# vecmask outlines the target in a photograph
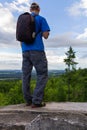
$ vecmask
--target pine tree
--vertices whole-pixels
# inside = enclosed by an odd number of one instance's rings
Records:
[[[68,58],[64,59],[65,64],[69,67],[65,69],[67,70],[66,71],[70,72],[72,70],[76,70],[76,64],[79,64],[73,60],[76,58],[75,53],[71,46],[70,46],[69,50],[65,53],[67,57]]]
[[[76,58],[75,53],[71,46],[70,46],[69,50],[65,53],[67,57],[67,58],[64,59],[65,64],[67,65],[66,72],[67,81],[68,85],[68,101],[70,101],[70,89],[72,77],[72,75],[71,71],[75,71],[76,70],[76,66],[78,63],[73,60]]]

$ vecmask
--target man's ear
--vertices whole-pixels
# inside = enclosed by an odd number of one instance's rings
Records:
[[[32,9],[30,9],[30,12],[32,12]]]
[[[40,12],[40,8],[36,9],[39,11],[37,12]]]

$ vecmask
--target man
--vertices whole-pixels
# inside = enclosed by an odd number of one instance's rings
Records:
[[[46,56],[44,50],[44,46],[42,37],[46,39],[48,38],[50,29],[48,24],[46,20],[46,19],[39,15],[40,9],[39,5],[36,3],[32,3],[30,7],[30,9],[31,15],[35,16],[36,32],[36,33],[39,32],[36,37],[34,42],[32,43],[34,44],[27,44],[23,42],[21,43],[23,55],[23,61],[22,65],[23,77],[22,82],[23,88],[22,86],[23,90],[24,97],[27,103],[27,104],[25,105],[30,106],[31,104],[32,108],[38,107],[42,107],[45,106],[45,103],[42,102],[44,93],[44,89],[46,85],[48,77],[48,73],[47,62]],[[37,75],[37,81],[36,86],[32,95],[31,96],[30,87],[31,72],[34,65]]]

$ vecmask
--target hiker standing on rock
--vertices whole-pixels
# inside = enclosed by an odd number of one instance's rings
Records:
[[[39,5],[36,3],[32,3],[30,7],[30,11],[32,16],[34,16],[35,22],[35,26],[36,34],[37,34],[33,43],[30,44],[26,44],[26,42],[21,42],[21,45],[23,54],[22,71],[23,71],[22,86],[24,97],[26,101],[26,105],[29,106],[31,105],[32,108],[41,107],[45,106],[46,104],[42,102],[44,94],[44,89],[46,85],[48,78],[48,68],[47,61],[45,53],[44,48],[43,38],[47,39],[48,38],[50,29],[48,24],[45,18],[39,15],[40,9]],[[30,87],[31,73],[32,71],[33,65],[36,71],[37,76],[37,80],[35,88],[33,93],[31,96]]]

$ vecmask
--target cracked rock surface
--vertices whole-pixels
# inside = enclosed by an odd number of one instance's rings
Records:
[[[50,102],[52,103],[47,103],[47,105],[45,107],[41,108],[33,108],[33,109],[30,107],[24,105],[26,104],[11,105],[3,107],[0,107],[0,130],[87,130],[87,103],[78,103],[70,102],[60,103]]]

